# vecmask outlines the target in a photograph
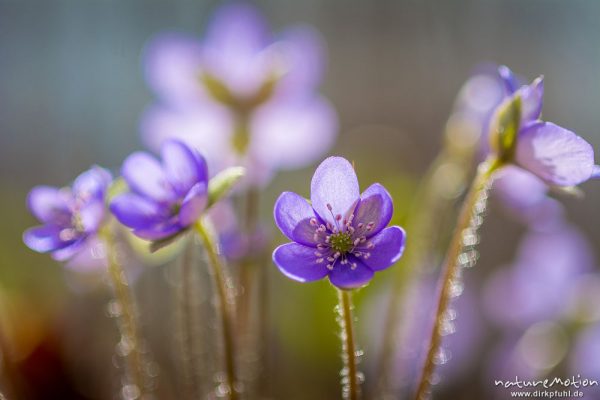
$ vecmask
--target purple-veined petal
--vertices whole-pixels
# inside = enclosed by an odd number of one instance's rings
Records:
[[[179,214],[179,221],[182,226],[188,226],[195,222],[198,219],[205,208],[208,200],[207,191],[207,185],[205,182],[201,182],[194,185],[187,194],[183,200]]]
[[[538,122],[530,125],[521,130],[517,139],[516,160],[517,164],[536,175],[548,183],[560,186],[572,186],[577,185],[589,179],[594,169],[594,153],[591,145],[582,138],[568,130],[549,122]]]
[[[131,193],[127,193],[115,197],[110,204],[110,210],[120,222],[124,225],[134,229],[142,229],[147,228],[163,221],[168,217],[168,209],[158,204],[138,195]]]
[[[329,274],[330,282],[335,286],[342,289],[353,289],[361,287],[367,284],[372,278],[375,272],[360,260],[352,256],[348,256],[348,264],[343,264],[339,261],[335,263],[333,269]],[[355,267],[351,266],[355,263]]]
[[[341,157],[329,157],[321,163],[314,173],[311,183],[311,199],[312,207],[322,219],[329,222],[335,226],[338,221],[335,220],[340,216],[345,218],[353,211],[355,206],[359,199],[360,194],[358,181],[352,165],[345,159]]]
[[[169,221],[162,223],[146,228],[135,229],[132,233],[143,239],[153,241],[163,239],[172,236],[181,232],[186,228],[181,226],[180,224],[170,219]]]
[[[200,182],[206,183],[208,179],[207,165],[205,159],[196,150],[189,147],[181,141],[172,139],[165,142],[161,149],[161,154],[165,174],[168,181],[180,196],[184,195],[195,185]]]
[[[166,140],[173,139],[181,140],[207,157],[208,169],[214,173],[230,165],[230,159],[234,159],[231,137],[233,130],[233,118],[227,110],[220,106],[208,103],[200,103],[178,108],[155,105],[148,108],[142,118],[140,125],[143,142],[152,149],[158,152]]]
[[[104,194],[113,179],[110,172],[103,168],[95,166],[81,174],[76,178],[73,184],[73,193],[74,197],[85,201],[91,198],[94,198],[98,200],[103,200]]]
[[[252,140],[250,152],[265,163],[273,168],[295,169],[306,166],[326,154],[333,144],[338,130],[338,120],[334,109],[328,101],[321,97],[317,96],[309,99],[280,102],[271,102],[258,109],[252,118],[251,123]]]
[[[31,249],[38,252],[43,253],[56,250],[67,245],[64,241],[60,239],[61,228],[57,226],[47,225],[30,228],[23,233],[23,242]]]
[[[105,204],[103,199],[98,199],[84,205],[79,211],[79,216],[81,219],[81,224],[83,225],[83,229],[88,233],[95,232],[99,229],[104,218],[105,212]]]
[[[309,282],[318,280],[324,278],[329,272],[326,261],[318,263],[314,248],[295,243],[287,243],[276,248],[273,254],[273,261],[283,274],[292,279],[301,282]]]
[[[52,252],[51,256],[54,260],[59,261],[64,261],[69,260],[85,248],[85,242],[87,238],[83,237],[63,247]]]
[[[50,223],[54,225],[65,226],[70,225],[71,219],[70,202],[72,202],[72,197],[68,189],[60,189],[48,186],[35,186],[29,193],[27,197],[27,204],[29,209],[38,220],[43,223]]]
[[[283,32],[279,41],[275,44],[282,53],[283,63],[283,76],[277,86],[277,91],[288,95],[304,93],[315,89],[322,79],[325,67],[325,54],[324,43],[318,32],[308,26],[299,26],[287,30]]]
[[[147,153],[143,152],[135,152],[128,157],[123,164],[121,172],[123,177],[133,192],[158,202],[165,202],[175,198],[175,193],[169,183],[160,163],[154,157]]]
[[[543,81],[543,77],[538,77],[529,85],[527,85],[522,87],[516,92],[520,94],[522,102],[521,115],[521,123],[524,124],[539,119],[542,111],[544,87]]]
[[[310,224],[311,217],[317,219],[311,206],[305,198],[293,192],[285,192],[280,195],[275,204],[274,211],[274,216],[276,224],[283,234],[291,240],[310,247],[314,247],[316,243],[314,236],[316,227]]]
[[[201,45],[199,41],[189,36],[177,33],[163,33],[152,39],[147,45],[143,54],[146,79],[148,83],[157,94],[172,103],[178,103],[193,100],[204,95],[200,82],[201,50]]]
[[[387,190],[379,183],[375,183],[366,189],[361,195],[361,199],[354,213],[353,225],[356,227],[359,223],[366,225],[373,222],[373,228],[365,236],[370,237],[378,233],[388,225],[392,217],[393,211],[393,202],[391,197]]]
[[[366,259],[362,260],[368,267],[375,271],[383,270],[389,267],[399,260],[404,250],[406,239],[406,234],[404,230],[398,226],[393,226],[382,230],[381,232],[374,236],[368,241],[374,245],[374,248],[364,250],[369,252],[370,256]]]

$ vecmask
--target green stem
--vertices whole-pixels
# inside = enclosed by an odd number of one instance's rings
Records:
[[[208,265],[215,280],[216,288],[216,293],[218,297],[217,306],[217,311],[221,320],[223,340],[225,370],[228,388],[229,400],[237,400],[236,384],[235,357],[235,347],[233,334],[234,314],[234,301],[228,286],[225,268],[218,254],[216,245],[210,232],[203,219],[199,219],[195,225],[196,231],[203,244],[208,256]]]
[[[431,378],[434,372],[436,355],[440,352],[442,337],[442,327],[445,321],[445,316],[451,300],[452,287],[458,276],[460,265],[459,259],[464,247],[463,240],[467,230],[474,226],[479,226],[474,221],[474,217],[479,217],[485,204],[487,192],[492,174],[502,165],[496,159],[489,159],[480,165],[471,187],[465,199],[459,215],[458,221],[449,246],[441,272],[442,284],[438,299],[434,323],[429,342],[428,351],[418,384],[415,396],[415,400],[422,400],[427,398],[431,384]]]
[[[108,274],[111,282],[116,300],[120,306],[119,319],[118,325],[121,337],[120,340],[124,342],[127,348],[125,352],[126,366],[126,373],[128,377],[130,385],[134,385],[137,389],[141,398],[144,391],[144,364],[141,352],[141,344],[136,310],[130,284],[125,271],[117,259],[117,254],[116,247],[112,233],[107,229],[101,233],[107,248]]]
[[[342,375],[342,398],[349,400],[358,400],[360,397],[360,384],[358,380],[357,360],[354,328],[353,319],[353,308],[351,296],[352,292],[344,290],[338,289],[338,310],[340,314],[340,321],[342,345],[342,357],[344,364],[344,372]]]

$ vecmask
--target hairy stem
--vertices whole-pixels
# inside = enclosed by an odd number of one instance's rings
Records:
[[[137,312],[130,284],[125,271],[119,261],[115,241],[111,232],[107,228],[102,234],[104,240],[107,248],[108,273],[114,293],[119,309],[119,319],[118,324],[122,349],[124,355],[126,360],[126,372],[128,380],[128,384],[136,387],[139,392],[139,397],[142,397],[145,388],[144,381],[144,363],[141,351],[141,342],[140,338]],[[137,390],[132,387],[131,391]]]
[[[342,375],[342,398],[349,400],[358,400],[360,397],[360,384],[358,379],[357,360],[353,318],[353,308],[351,296],[352,292],[344,290],[338,289],[338,303],[339,320],[341,329],[342,349],[342,357],[344,365]]]
[[[235,346],[233,334],[234,320],[234,303],[232,294],[228,286],[228,279],[226,275],[225,267],[220,258],[212,235],[203,219],[199,219],[195,226],[196,231],[203,244],[208,256],[208,264],[215,281],[217,298],[217,309],[218,317],[221,319],[223,340],[224,360],[229,400],[235,400],[238,398],[236,390],[237,384],[235,362]]]
[[[480,217],[481,211],[484,207],[491,176],[501,165],[496,159],[489,159],[480,165],[471,187],[464,201],[441,271],[441,288],[438,295],[437,307],[426,358],[422,369],[415,396],[415,400],[422,400],[427,398],[431,384],[431,378],[434,372],[436,355],[440,352],[442,337],[442,326],[445,321],[445,316],[452,297],[452,287],[459,275],[461,263],[459,259],[463,251],[464,245],[464,238],[472,227],[477,228],[481,222],[474,222],[475,217]]]

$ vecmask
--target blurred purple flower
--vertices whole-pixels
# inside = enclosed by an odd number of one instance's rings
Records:
[[[570,371],[575,374],[580,374],[584,378],[599,380],[600,376],[600,364],[598,361],[600,358],[600,324],[596,324],[583,329],[574,345],[570,358]],[[595,386],[596,394],[600,396],[600,389]]]
[[[315,92],[325,69],[323,45],[317,33],[309,27],[298,27],[287,30],[276,38],[272,35],[266,21],[256,8],[244,3],[232,3],[219,8],[213,17],[202,41],[183,34],[163,33],[151,41],[146,50],[144,59],[147,81],[159,98],[159,102],[148,109],[140,123],[144,141],[155,150],[168,138],[178,138],[193,146],[207,151],[209,164],[214,172],[234,164],[243,164],[251,174],[250,179],[254,184],[262,184],[268,181],[275,170],[282,168],[297,168],[309,164],[326,153],[333,143],[337,129],[337,119],[333,106]]]
[[[403,252],[405,241],[405,232],[398,226],[386,227],[391,219],[393,211],[393,202],[387,190],[377,182],[360,194],[358,181],[352,165],[345,159],[340,157],[329,157],[319,165],[313,176],[311,184],[311,203],[294,192],[282,192],[275,205],[274,216],[278,228],[293,242],[279,246],[273,253],[273,261],[285,275],[300,282],[308,282],[318,280],[328,276],[332,284],[343,289],[357,288],[368,283],[376,271],[388,268],[398,260]]]
[[[106,218],[105,196],[108,188],[112,181],[111,173],[104,169],[96,166],[78,176],[73,183],[72,187],[58,188],[47,186],[37,186],[30,191],[27,200],[28,207],[32,214],[43,224],[27,230],[23,236],[24,243],[34,251],[45,253],[50,252],[55,260],[62,261],[71,260],[95,246],[97,234]]]
[[[207,205],[208,172],[204,158],[197,152],[181,142],[169,139],[161,148],[162,164],[146,152],[135,152],[127,158],[122,166],[121,173],[131,192],[115,196],[110,205],[111,211],[122,224],[133,229],[133,233],[141,238],[149,240],[158,240],[173,236],[186,229],[197,220]]]
[[[487,311],[486,315],[503,328],[516,328],[521,329],[533,323],[546,320],[563,318],[573,300],[568,297],[574,295],[571,286],[576,279],[592,269],[594,264],[591,248],[583,235],[574,227],[564,226],[553,231],[537,232],[529,232],[522,241],[517,258],[512,267],[500,269],[489,281],[484,290],[484,303]]]

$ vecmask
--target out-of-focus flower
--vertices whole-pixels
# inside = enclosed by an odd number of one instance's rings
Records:
[[[95,247],[97,240],[97,235],[105,220],[106,215],[105,196],[112,179],[111,174],[105,169],[96,166],[78,176],[71,187],[59,188],[47,186],[37,186],[30,191],[27,200],[28,209],[43,224],[27,230],[23,236],[24,243],[34,251],[51,254],[54,259],[60,261],[69,261]]]
[[[572,283],[595,267],[590,246],[582,234],[574,227],[564,226],[553,231],[529,232],[522,242],[517,258],[512,267],[499,270],[489,281],[484,292],[484,302],[487,311],[486,315],[501,327],[506,329],[515,328],[521,329],[535,322],[563,318],[573,300],[569,297],[577,294],[571,290]]]
[[[360,194],[358,181],[352,165],[345,159],[340,157],[330,157],[321,163],[313,176],[311,184],[311,203],[296,193],[283,192],[275,204],[274,217],[278,228],[293,242],[279,246],[273,253],[273,261],[285,275],[292,279],[302,282],[315,281],[328,276],[332,284],[343,289],[357,288],[368,283],[376,271],[388,268],[400,258],[405,245],[405,232],[398,226],[386,227],[392,218],[393,204],[391,197],[385,188],[376,182]]]
[[[147,81],[159,98],[159,102],[148,109],[142,120],[141,127],[144,140],[152,149],[158,149],[164,140],[175,137],[206,151],[211,169],[216,171],[234,164],[247,166],[252,184],[261,184],[267,182],[275,170],[282,168],[296,168],[304,166],[326,153],[333,143],[337,129],[337,118],[333,107],[315,91],[324,72],[324,50],[318,34],[308,27],[298,27],[287,30],[277,37],[272,35],[266,22],[257,10],[248,4],[234,3],[222,7],[214,14],[202,41],[183,34],[171,33],[159,35],[149,44],[145,54],[145,65]]]
[[[600,364],[597,362],[600,357],[600,324],[595,324],[583,330],[578,337],[570,356],[570,360],[569,364],[570,369],[573,374],[580,374],[582,378],[593,379],[600,377]],[[600,394],[600,389],[594,388],[596,395]]]
[[[122,165],[121,174],[131,191],[117,196],[111,201],[110,208],[115,217],[124,225],[132,229],[135,235],[148,240],[158,240],[173,236],[185,230],[198,219],[208,204],[208,174],[205,160],[198,152],[179,141],[171,140],[164,143],[161,149],[162,164],[149,154],[144,152],[136,152],[129,156]]]

